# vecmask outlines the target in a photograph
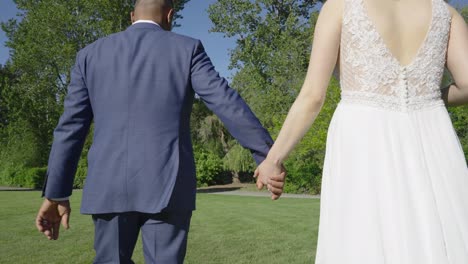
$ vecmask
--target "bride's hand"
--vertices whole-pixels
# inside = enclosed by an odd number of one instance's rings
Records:
[[[279,199],[283,191],[286,174],[286,171],[283,165],[276,161],[272,161],[268,159],[261,163],[255,171],[254,177],[257,178],[256,184],[258,189],[261,190],[266,186],[272,195],[272,199],[275,200]]]

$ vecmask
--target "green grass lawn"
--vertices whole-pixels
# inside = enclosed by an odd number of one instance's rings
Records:
[[[289,264],[300,263],[313,263],[315,255],[319,212],[319,200],[311,199],[292,199],[284,198],[274,202],[265,197],[244,197],[207,194],[198,194],[197,209],[193,215],[186,260],[186,264],[240,264],[245,263],[260,264],[285,263]],[[93,244],[93,224],[90,216],[79,215],[81,192],[77,190],[72,197],[72,206],[71,229],[66,231],[62,229],[59,241],[48,241],[35,229],[34,219],[41,200],[39,192],[0,192],[0,225],[3,229],[0,233],[0,263],[91,263],[94,257]],[[136,263],[144,263],[141,241],[138,242],[133,258]]]

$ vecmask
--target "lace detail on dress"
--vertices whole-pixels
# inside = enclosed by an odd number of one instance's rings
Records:
[[[425,38],[413,60],[407,66],[402,66],[389,50],[365,10],[363,0],[345,0],[341,40],[340,79],[343,102],[362,104],[399,111],[409,111],[442,104],[440,87],[444,71],[451,18],[451,14],[443,0],[432,0],[432,12],[430,25]]]

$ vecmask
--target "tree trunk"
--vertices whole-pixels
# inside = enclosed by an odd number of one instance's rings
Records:
[[[237,184],[241,183],[240,180],[239,176],[239,172],[235,171],[236,172],[232,172],[232,182],[233,184]]]

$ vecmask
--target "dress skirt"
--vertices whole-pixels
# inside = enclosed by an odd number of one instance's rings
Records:
[[[363,105],[342,102],[338,106],[329,127],[322,185],[320,224],[316,258],[316,264],[468,264],[468,169],[462,148],[445,107],[439,106],[410,111],[397,111]]]

